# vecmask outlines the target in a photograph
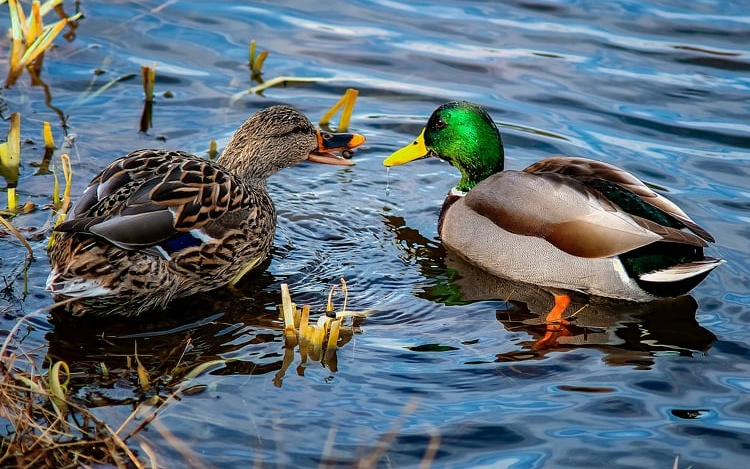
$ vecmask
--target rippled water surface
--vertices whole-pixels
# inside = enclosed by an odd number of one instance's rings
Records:
[[[429,462],[436,467],[672,467],[678,455],[680,468],[743,468],[750,453],[750,258],[748,246],[750,213],[750,12],[745,2],[577,1],[443,2],[341,1],[320,2],[191,1],[83,2],[84,17],[71,43],[58,38],[58,47],[45,58],[43,73],[55,108],[69,120],[67,152],[73,157],[75,195],[110,160],[138,147],[177,148],[204,155],[212,138],[222,147],[238,124],[259,108],[281,102],[293,104],[317,121],[349,86],[360,91],[351,127],[369,138],[350,168],[303,164],[272,177],[270,187],[280,215],[274,254],[266,272],[241,282],[237,291],[220,291],[183,302],[154,320],[131,323],[53,323],[42,314],[23,328],[17,346],[68,361],[81,375],[95,375],[98,362],[117,370],[137,345],[140,358],[155,376],[176,365],[175,349],[188,366],[220,358],[234,360],[193,380],[206,390],[171,402],[157,417],[157,425],[133,439],[145,438],[164,467],[306,467],[320,464],[407,467]],[[539,290],[495,282],[446,256],[435,233],[442,198],[459,179],[451,166],[429,159],[385,172],[383,158],[417,134],[433,108],[449,99],[468,99],[486,106],[503,132],[508,168],[520,168],[548,154],[580,155],[620,165],[667,194],[718,239],[708,253],[728,260],[687,297],[644,305],[592,304],[580,312],[568,334],[547,345],[538,342],[546,330],[538,315],[552,304],[549,295]],[[1,94],[8,110],[22,113],[23,161],[19,193],[41,207],[12,221],[30,237],[37,258],[28,272],[28,295],[23,296],[23,248],[10,236],[0,236],[0,271],[6,285],[0,305],[4,336],[20,317],[53,302],[43,288],[48,269],[43,239],[33,236],[50,218],[51,175],[37,175],[29,162],[42,158],[41,123],[49,120],[62,147],[63,131],[58,113],[45,103],[44,91],[24,78]],[[328,289],[343,277],[349,283],[349,308],[371,311],[351,340],[338,350],[336,368],[296,361],[280,376],[284,347],[276,306],[280,301],[279,283],[289,283],[295,301],[322,312]],[[117,427],[142,396],[132,379],[94,386],[81,379],[75,395],[98,407],[97,414]],[[318,83],[271,88],[260,95],[241,94],[251,85],[246,64],[250,38],[269,51],[263,76],[325,77]],[[137,133],[142,101],[140,66],[154,64],[157,76],[153,127],[147,134]],[[9,41],[3,39],[0,54],[5,65]],[[0,23],[9,24],[3,4]]]

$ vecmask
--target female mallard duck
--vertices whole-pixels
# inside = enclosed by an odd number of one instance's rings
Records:
[[[493,275],[543,286],[578,291],[593,295],[640,302],[687,293],[724,261],[703,256],[703,248],[715,239],[673,203],[653,191],[631,174],[612,165],[584,158],[548,157],[520,171],[504,171],[504,151],[499,131],[488,113],[480,106],[467,102],[449,102],[437,108],[416,140],[389,156],[384,162],[385,166],[399,165],[426,156],[437,156],[460,170],[461,179],[445,200],[440,216],[438,231],[445,246],[470,262]],[[560,314],[567,304],[566,295],[558,295],[557,308]]]
[[[333,134],[316,130],[306,116],[289,106],[273,106],[255,113],[237,130],[216,163],[181,151],[155,150],[137,150],[113,162],[91,181],[74,208],[72,215],[55,229],[57,237],[49,253],[52,269],[47,281],[47,289],[53,292],[57,301],[66,300],[66,308],[75,315],[87,314],[132,316],[163,308],[174,299],[232,284],[267,257],[272,245],[276,223],[276,211],[266,188],[266,179],[277,171],[308,159],[323,163],[352,164],[325,152],[351,149],[363,143],[365,138],[356,134]]]

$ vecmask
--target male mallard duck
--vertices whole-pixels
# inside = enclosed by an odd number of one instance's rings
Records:
[[[173,299],[232,284],[267,257],[272,245],[276,223],[276,211],[266,188],[266,179],[277,171],[308,159],[323,163],[352,164],[325,152],[351,149],[363,143],[365,137],[355,134],[335,134],[318,131],[302,113],[288,106],[273,106],[255,113],[237,130],[216,163],[181,151],[139,149],[114,161],[89,183],[68,219],[56,228],[57,236],[49,254],[52,268],[46,284],[57,300],[69,300],[66,307],[75,315],[87,314],[132,316],[163,308]]]
[[[692,220],[675,204],[653,191],[631,174],[615,166],[586,158],[548,157],[520,171],[504,171],[504,150],[497,126],[481,106],[467,102],[449,102],[437,108],[416,140],[389,156],[384,162],[385,166],[399,165],[427,156],[437,156],[460,170],[461,179],[445,200],[440,216],[438,231],[444,245],[468,261],[493,275],[552,288],[578,291],[593,295],[640,302],[687,293],[724,261],[703,256],[703,250],[714,238]],[[559,295],[552,316],[561,314],[570,300],[566,295]]]

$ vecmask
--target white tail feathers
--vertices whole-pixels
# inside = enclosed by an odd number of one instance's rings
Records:
[[[80,298],[104,296],[112,293],[111,290],[102,286],[101,281],[97,280],[81,278],[77,278],[62,280],[56,271],[52,270],[47,279],[46,285],[46,289],[55,294],[59,294],[73,298]]]
[[[639,277],[643,281],[664,283],[677,282],[707,273],[725,262],[723,259],[707,258],[703,260],[681,264],[664,269],[654,271],[644,274]]]

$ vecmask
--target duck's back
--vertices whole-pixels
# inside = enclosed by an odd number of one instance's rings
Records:
[[[442,214],[440,228],[441,240],[448,249],[493,275],[543,286],[575,290],[597,295],[645,301],[655,298],[640,289],[635,281],[627,277],[616,255],[629,247],[647,244],[658,237],[637,226],[633,226],[614,212],[600,211],[602,201],[583,188],[565,185],[560,188],[560,176],[538,177],[517,171],[506,171],[496,174],[479,184],[465,196],[457,198]],[[606,233],[594,236],[582,236],[582,232],[597,226],[603,216],[610,224],[601,229],[617,234],[621,238],[619,243],[606,242]],[[557,203],[569,203],[569,210],[561,210]],[[555,245],[553,241],[565,245],[566,250]]]
[[[612,165],[582,158],[553,157],[540,161],[522,171],[504,171],[493,175],[478,184],[463,197],[450,196],[441,215],[440,234],[445,246],[494,275],[540,285],[581,291],[595,295],[640,301],[687,292],[722,261],[703,256],[703,249],[713,238],[669,200],[657,194],[629,173]]]
[[[180,151],[138,150],[113,162],[91,181],[73,210],[70,218],[57,227],[57,238],[50,252],[52,271],[48,279],[48,288],[60,299],[73,298],[88,299],[80,310],[108,310],[116,306],[119,315],[131,307],[136,315],[146,309],[162,307],[174,298],[225,285],[248,263],[257,263],[269,254],[275,226],[275,210],[264,187],[249,187],[216,163]]]

